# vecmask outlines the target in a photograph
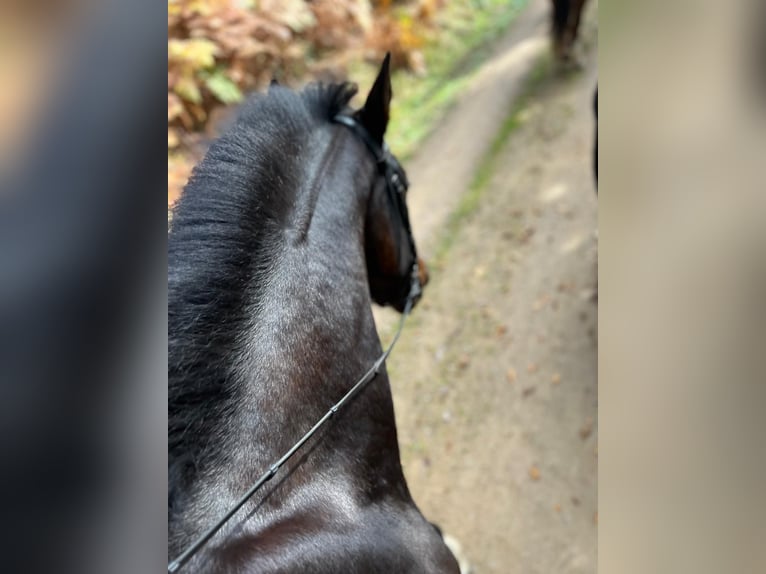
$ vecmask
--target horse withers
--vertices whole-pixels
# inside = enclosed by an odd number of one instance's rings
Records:
[[[235,504],[242,494],[348,391],[349,387],[382,355],[370,302],[405,309],[416,268],[422,285],[426,267],[417,262],[406,211],[405,184],[396,197],[390,193],[393,167],[400,182],[407,177],[384,146],[391,94],[388,56],[362,108],[355,111],[348,106],[357,89],[350,84],[312,85],[298,93],[277,85],[246,103],[231,130],[214,143],[193,174],[173,212],[168,249],[169,518],[168,557],[176,558]],[[389,380],[383,365],[378,376],[341,410],[183,566],[183,571],[223,573],[459,573],[458,564],[436,529],[421,514],[410,495],[401,466]],[[341,116],[358,130],[333,120]]]

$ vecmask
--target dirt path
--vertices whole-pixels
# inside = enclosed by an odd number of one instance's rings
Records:
[[[426,516],[460,540],[476,574],[595,572],[597,524],[597,309],[592,297],[596,279],[596,241],[597,213],[591,168],[593,125],[591,100],[596,79],[595,50],[591,50],[583,72],[571,78],[546,80],[524,113],[522,125],[511,135],[476,211],[464,220],[440,271],[436,270],[424,298],[388,364],[393,386],[403,460],[412,493]],[[430,145],[432,163],[423,156],[409,167],[415,186],[412,193],[414,225],[427,256],[436,246],[437,230],[456,203],[473,175],[463,147],[447,129],[456,119],[443,123],[444,135]],[[490,111],[482,104],[460,120],[464,136],[494,127],[478,125]],[[536,34],[546,31],[534,19],[517,21],[530,35],[527,46],[537,46]],[[533,2],[529,14],[533,14],[548,2]],[[430,191],[420,191],[425,176]],[[495,130],[504,119],[493,116]],[[593,22],[595,7],[591,4],[588,16]]]
[[[413,185],[408,201],[411,217],[417,224],[414,230],[420,251],[427,256],[432,254],[438,235],[438,230],[456,206],[463,193],[469,186],[476,170],[491,145],[498,128],[508,113],[510,104],[519,94],[524,78],[530,71],[539,57],[548,47],[547,39],[549,0],[531,0],[529,5],[514,21],[508,33],[494,48],[490,56],[471,80],[471,87],[460,96],[459,100],[421,147],[406,167]]]

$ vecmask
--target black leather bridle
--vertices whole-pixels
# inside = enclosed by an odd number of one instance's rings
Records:
[[[372,138],[367,130],[351,116],[337,115],[333,121],[349,128],[362,139],[374,157],[380,174],[385,178],[387,190],[397,209],[407,233],[413,259],[410,288],[397,330],[389,346],[379,357],[370,368],[330,410],[325,413],[281,458],[271,465],[268,469],[234,505],[214,524],[185,549],[181,554],[168,564],[168,574],[178,572],[234,515],[265,483],[272,479],[294,454],[304,446],[318,430],[370,382],[376,377],[400,337],[406,320],[422,293],[419,275],[419,265],[414,238],[412,233],[405,196],[409,184],[404,171],[385,143],[381,146]]]
[[[334,117],[334,121],[351,129],[365,144],[375,159],[378,170],[385,180],[388,193],[400,216],[406,232],[413,260],[412,274],[415,279],[418,274],[418,265],[417,251],[411,227],[405,195],[409,185],[405,172],[397,160],[390,151],[385,141],[381,146],[357,120],[350,116],[341,114]]]

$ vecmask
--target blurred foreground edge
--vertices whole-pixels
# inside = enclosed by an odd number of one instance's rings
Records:
[[[164,497],[165,417],[165,257],[166,225],[163,184],[163,119],[166,45],[164,5],[146,0],[108,0],[75,4],[78,18],[65,20],[69,36],[66,70],[56,70],[61,80],[47,96],[27,153],[0,181],[0,439],[3,467],[0,474],[3,514],[2,550],[4,572],[151,572],[165,557]],[[156,550],[136,550],[137,543],[152,544]],[[139,519],[155,524],[155,528],[139,528]]]

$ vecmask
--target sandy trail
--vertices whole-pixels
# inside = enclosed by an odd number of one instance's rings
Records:
[[[584,71],[573,76],[547,78],[524,113],[521,127],[511,135],[477,210],[464,221],[441,269],[436,269],[426,293],[388,363],[393,388],[405,472],[414,497],[426,516],[461,541],[477,573],[595,573],[597,529],[597,307],[595,303],[597,206],[591,167],[593,136],[592,97],[596,79],[595,49],[584,57]],[[546,2],[533,1],[488,63],[487,83],[465,96],[407,169],[414,183],[411,196],[413,224],[426,257],[436,248],[438,231],[468,185],[485,150],[468,149],[460,139],[484,137],[488,146],[519,90],[519,82],[546,48]],[[595,37],[595,2],[589,6],[585,34]],[[377,312],[383,333],[391,316]],[[482,98],[499,98],[491,105]]]
[[[427,256],[432,254],[439,228],[454,209],[463,193],[469,186],[479,164],[487,152],[499,127],[507,116],[511,103],[518,97],[525,78],[537,60],[548,48],[548,20],[549,0],[531,0],[530,4],[514,21],[508,32],[497,44],[471,80],[470,86],[423,144],[406,167],[413,185],[407,202],[415,225],[414,232],[421,252]]]

